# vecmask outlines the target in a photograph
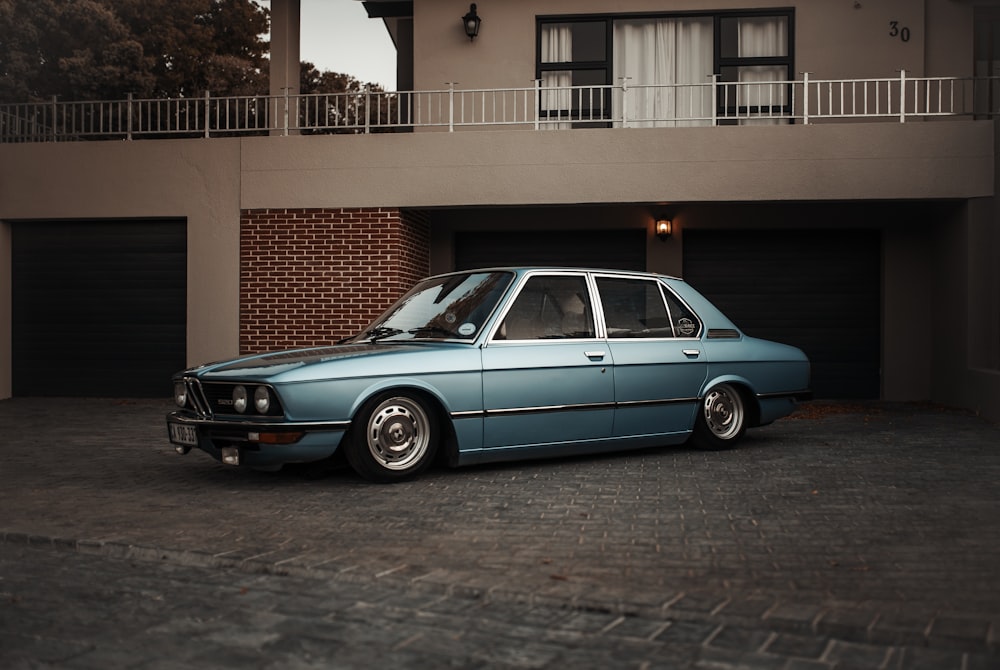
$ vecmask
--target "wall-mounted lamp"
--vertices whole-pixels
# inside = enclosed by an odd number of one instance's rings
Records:
[[[468,12],[462,18],[465,33],[470,39],[471,42],[478,34],[482,20],[477,13],[477,5],[472,3]]]
[[[658,238],[662,241],[666,241],[672,234],[672,221],[668,219],[662,218],[656,221],[655,226],[655,232]]]

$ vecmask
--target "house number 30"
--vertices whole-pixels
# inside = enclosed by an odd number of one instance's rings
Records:
[[[908,42],[911,34],[909,28],[905,26],[901,27],[898,21],[890,21],[889,24],[890,28],[889,32],[889,36],[893,38],[897,37],[903,42]]]

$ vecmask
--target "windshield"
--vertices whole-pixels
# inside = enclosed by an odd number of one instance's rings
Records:
[[[417,285],[352,341],[395,341],[419,339],[451,339],[474,340],[512,280],[514,275],[509,272],[477,272],[438,277],[425,280]]]

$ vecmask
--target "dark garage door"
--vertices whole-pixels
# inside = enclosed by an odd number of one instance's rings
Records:
[[[880,394],[880,341],[881,245],[878,231],[701,231],[684,232],[684,278],[718,305],[747,334],[792,344],[804,350],[812,362],[813,388],[816,398],[877,398]]]
[[[186,365],[186,227],[184,221],[144,221],[18,222],[12,225],[12,314],[13,394],[17,396],[138,397],[170,396],[169,376]]]
[[[646,232],[641,229],[593,230],[494,232],[456,232],[455,245],[456,269],[462,270],[483,267],[512,266],[549,266],[588,267],[633,270],[645,270]]]

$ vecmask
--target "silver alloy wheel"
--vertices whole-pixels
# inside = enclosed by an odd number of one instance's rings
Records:
[[[745,418],[745,413],[742,397],[736,389],[727,384],[721,384],[712,388],[705,397],[703,403],[703,411],[705,423],[712,435],[722,440],[738,438],[743,429]]]
[[[431,437],[430,420],[423,407],[413,399],[401,396],[388,398],[380,403],[371,414],[367,424],[366,437],[367,446],[372,456],[379,465],[391,471],[402,471],[418,463],[429,448]]]

